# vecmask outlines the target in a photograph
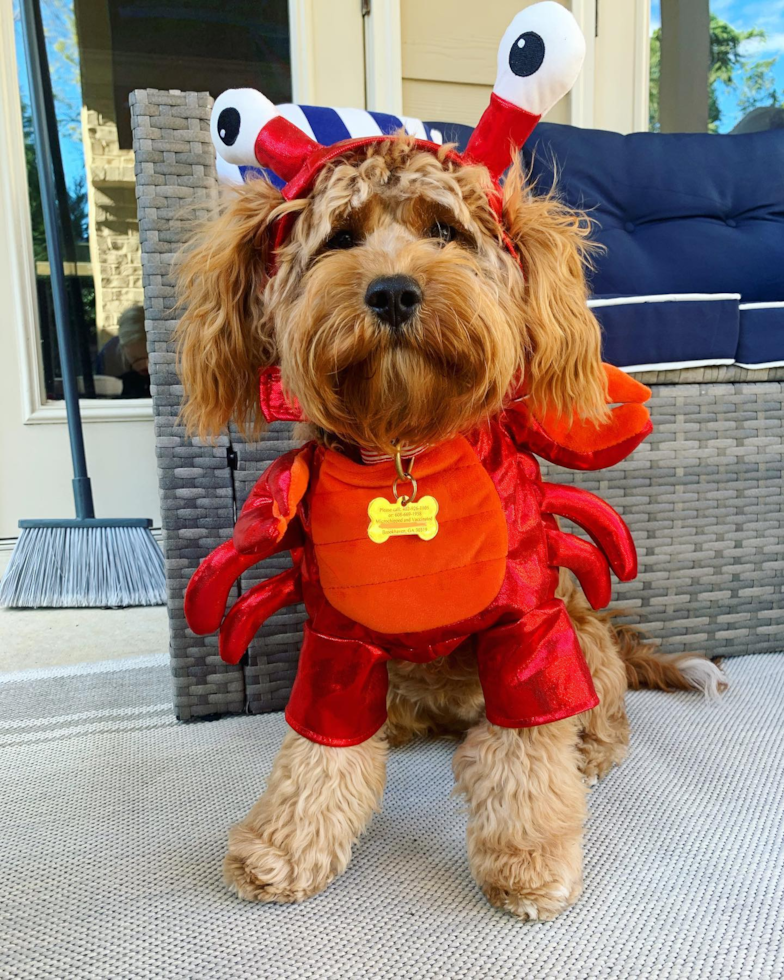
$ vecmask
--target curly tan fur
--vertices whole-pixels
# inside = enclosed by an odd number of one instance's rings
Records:
[[[518,255],[510,255],[490,197],[494,192],[486,170],[422,151],[402,136],[334,160],[325,167],[307,199],[291,202],[262,180],[230,193],[185,251],[180,262],[180,293],[185,309],[178,331],[180,369],[187,396],[183,414],[190,429],[207,438],[233,419],[258,430],[257,379],[258,369],[279,363],[285,388],[299,400],[312,424],[309,434],[329,445],[359,445],[387,450],[394,441],[415,445],[437,442],[476,425],[500,409],[513,386],[525,378],[530,398],[541,405],[599,421],[606,411],[599,328],[585,304],[588,222],[550,196],[532,197],[517,163],[504,184],[503,217]],[[354,843],[382,798],[386,748],[426,734],[464,738],[454,756],[455,781],[469,804],[468,851],[472,872],[490,901],[524,919],[549,919],[575,900],[581,889],[582,837],[587,787],[624,759],[630,734],[623,701],[627,685],[699,686],[685,659],[664,661],[632,631],[593,611],[565,572],[559,586],[592,673],[601,704],[590,712],[554,724],[516,731],[488,724],[471,641],[448,657],[425,665],[391,661],[387,732],[353,748],[330,748],[288,735],[261,800],[231,833],[224,875],[242,898],[276,902],[299,901],[318,892],[346,867]],[[416,277],[425,299],[405,331],[392,335],[363,303],[369,281],[387,273]],[[290,212],[298,213],[289,239],[276,256],[276,276],[268,276],[272,222]],[[355,247],[337,251],[328,244],[336,232],[348,232]],[[447,243],[431,231],[446,225],[455,229]]]
[[[227,884],[243,898],[267,902],[297,902],[320,892],[348,866],[352,847],[375,811],[379,810],[384,787],[387,747],[384,739],[376,736],[357,746],[336,749],[311,742],[292,732],[287,735],[273,768],[266,791],[244,820],[231,829],[224,871]]]
[[[285,203],[279,192],[262,180],[228,193],[215,216],[195,236],[180,258],[180,298],[185,311],[178,327],[179,365],[187,397],[183,412],[188,427],[202,436],[218,433],[232,417],[257,429],[260,424],[255,382],[259,369],[279,362],[284,383],[322,434],[387,451],[392,442],[438,442],[498,412],[512,385],[525,375],[533,401],[598,420],[606,411],[598,325],[585,306],[584,262],[587,254],[587,222],[548,197],[532,198],[524,188],[522,171],[516,166],[506,184],[504,218],[520,251],[526,281],[513,257],[501,245],[502,230],[490,203],[491,183],[484,167],[460,167],[447,158],[418,150],[409,138],[371,145],[360,160],[337,158],[322,171],[309,198]],[[402,339],[381,328],[362,300],[370,280],[387,273],[410,274],[422,284],[425,300],[418,315]],[[278,274],[267,278],[271,223],[289,211],[299,212],[290,240],[277,256]],[[352,230],[362,246],[342,252],[325,249],[325,242],[338,230]],[[447,245],[426,235],[437,220],[456,227],[459,240]]]

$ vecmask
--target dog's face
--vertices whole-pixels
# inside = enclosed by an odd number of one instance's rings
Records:
[[[518,265],[499,242],[499,228],[486,202],[490,184],[481,168],[446,169],[436,157],[403,141],[383,145],[357,164],[340,162],[323,173],[297,222],[268,294],[284,384],[299,400],[308,419],[324,430],[348,441],[387,450],[396,441],[408,446],[437,442],[497,411],[523,359],[524,336],[520,301],[522,278]]]
[[[508,251],[490,200],[493,190],[486,169],[454,164],[444,151],[436,157],[402,136],[326,165],[306,200],[284,203],[278,192],[260,180],[246,186],[226,212],[205,230],[186,260],[183,274],[188,308],[180,327],[182,371],[189,398],[185,413],[198,429],[213,430],[251,403],[237,387],[250,385],[255,400],[257,370],[279,362],[285,388],[299,400],[308,419],[327,437],[387,451],[396,443],[409,446],[434,443],[465,430],[498,411],[512,388],[525,375],[531,397],[567,411],[600,412],[603,381],[599,362],[598,329],[584,305],[580,220],[548,198],[528,198],[519,171],[512,172],[505,197],[505,220],[520,255],[520,263]],[[266,279],[271,222],[291,211],[298,213],[288,241],[276,256],[276,275]]]

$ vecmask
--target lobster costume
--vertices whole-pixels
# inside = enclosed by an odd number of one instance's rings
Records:
[[[598,703],[590,674],[563,602],[555,597],[560,566],[572,570],[593,608],[604,608],[611,598],[610,569],[624,582],[636,576],[636,553],[628,528],[611,506],[584,490],[543,482],[535,455],[574,469],[598,469],[623,460],[653,429],[644,404],[651,392],[616,369],[606,365],[609,403],[618,403],[603,426],[533,412],[521,386],[496,418],[438,445],[423,448],[403,469],[400,456],[367,463],[355,446],[341,453],[311,441],[277,459],[257,482],[239,516],[232,539],[208,556],[191,579],[184,604],[188,624],[199,635],[220,630],[220,654],[227,663],[238,663],[261,624],[279,609],[303,601],[308,615],[297,675],[286,713],[287,722],[306,739],[333,746],[357,745],[377,732],[386,720],[387,662],[392,658],[424,664],[472,644],[490,723],[515,728],[540,725],[590,709]],[[462,158],[451,152],[452,160],[485,164],[496,183],[509,161],[509,143],[522,144],[544,110],[570,87],[580,66],[582,38],[571,17],[559,4],[543,3],[518,14],[501,42],[498,79],[491,101]],[[245,90],[220,96],[213,113],[213,135],[220,154],[231,163],[261,163],[289,181],[282,193],[288,200],[308,194],[322,163],[386,136],[374,136],[321,147],[298,130],[259,94]],[[292,553],[293,567],[249,589],[224,616],[231,585],[252,565],[286,549]],[[278,370],[261,373],[261,405],[267,421],[301,419],[299,407],[285,396]],[[571,519],[587,531],[594,544],[558,530],[557,515]],[[276,246],[287,242],[291,216],[276,228]],[[420,148],[437,153],[437,144],[419,140]],[[500,190],[495,202],[500,217]]]

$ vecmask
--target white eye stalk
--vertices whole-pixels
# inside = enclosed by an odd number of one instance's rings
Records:
[[[493,91],[502,99],[537,116],[541,116],[571,89],[579,74],[585,55],[585,40],[573,15],[554,0],[545,0],[522,11],[515,16],[502,38],[498,53],[498,72]]]
[[[211,136],[218,156],[228,163],[240,166],[258,166],[254,148],[259,132],[267,122],[279,114],[277,108],[260,92],[250,89],[232,89],[223,93],[215,100],[210,121]]]

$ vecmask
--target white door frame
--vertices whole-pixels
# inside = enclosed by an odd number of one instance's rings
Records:
[[[292,80],[292,102],[300,104],[313,104],[316,100],[315,89],[314,56],[315,33],[313,0],[288,0],[291,68]]]
[[[603,72],[605,66],[597,62],[595,57],[597,24],[599,32],[603,30],[602,0],[571,0],[571,9],[586,39],[586,56],[584,66],[572,90],[570,120],[572,125],[590,129],[595,125],[596,113],[595,93],[597,73]],[[631,98],[631,132],[647,132],[649,125],[648,101],[649,97],[650,13],[650,0],[623,0],[634,7],[633,71]]]
[[[389,113],[402,118],[403,111],[402,60],[402,41],[400,0],[371,0],[368,4],[369,9],[365,17],[366,109]]]
[[[634,73],[633,92],[633,132],[647,132],[649,128],[650,51],[650,0],[634,0],[636,17],[635,26]]]
[[[293,102],[302,104],[342,106],[360,108],[365,107],[365,92],[363,19],[359,0],[288,0]]]
[[[570,95],[570,121],[572,125],[584,128],[592,128],[594,124],[594,108],[595,44],[597,5],[600,0],[571,0],[571,10],[583,33],[586,44],[586,52],[584,64]]]

